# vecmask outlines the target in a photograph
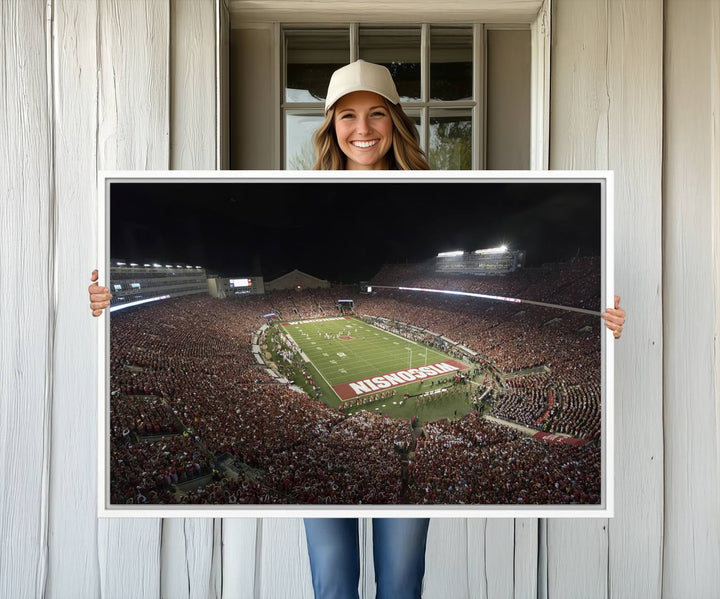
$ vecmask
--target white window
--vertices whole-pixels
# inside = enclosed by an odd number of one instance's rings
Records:
[[[324,117],[323,104],[330,76],[334,70],[358,58],[385,65],[391,72],[396,83],[403,108],[416,123],[431,168],[437,170],[487,168],[487,133],[485,125],[488,105],[486,89],[488,52],[502,48],[503,56],[493,53],[494,64],[509,60],[507,68],[512,70],[514,79],[498,76],[498,88],[508,93],[507,80],[519,83],[524,98],[519,110],[526,113],[520,118],[514,118],[501,142],[507,147],[507,138],[519,140],[513,151],[520,145],[523,156],[516,157],[513,165],[502,159],[491,161],[501,168],[528,168],[530,137],[530,29],[526,26],[511,29],[516,41],[503,37],[503,29],[496,29],[491,37],[483,25],[439,25],[375,26],[354,24],[348,26],[306,27],[288,26],[282,29],[282,167],[289,170],[309,170],[315,162],[311,136]],[[508,42],[523,45],[520,52],[507,52]]]
[[[516,24],[486,24],[461,21],[456,24],[362,24],[299,22],[282,24],[282,16],[269,11],[267,22],[243,22],[241,10],[231,29],[229,63],[229,168],[308,170],[315,161],[311,137],[324,115],[324,97],[332,71],[358,58],[388,66],[394,76],[405,112],[415,121],[432,169],[514,169],[547,168],[549,38],[546,13],[541,11],[535,20]]]

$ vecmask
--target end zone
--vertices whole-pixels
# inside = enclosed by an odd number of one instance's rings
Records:
[[[350,382],[332,386],[332,388],[342,401],[356,398],[369,393],[390,389],[410,383],[466,370],[471,367],[452,359],[432,364],[385,374],[358,381]]]

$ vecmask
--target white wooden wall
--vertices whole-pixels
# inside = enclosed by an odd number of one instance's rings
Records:
[[[573,2],[552,0],[554,9],[551,76],[550,169],[609,169],[615,171],[615,287],[629,316],[627,329],[615,350],[615,475],[616,517],[611,520],[549,521],[547,537],[549,597],[660,597],[662,588],[663,514],[663,393],[662,388],[663,346],[661,276],[662,268],[662,110],[663,2],[657,1],[618,0]]]
[[[667,596],[718,597],[720,593],[720,403],[720,2],[674,0],[667,4],[665,52],[665,102],[663,220],[664,387],[665,519],[664,523],[663,588]]]
[[[213,169],[224,163],[227,143],[217,124],[226,106],[217,97],[217,35],[227,41],[225,0],[6,0],[0,3],[1,60],[0,99],[0,510],[0,596],[69,598],[312,597],[302,521],[274,519],[180,519],[96,520],[96,321],[89,316],[85,286],[96,259],[96,169]],[[707,0],[552,0],[550,168],[615,170],[616,284],[629,315],[626,332],[616,347],[616,517],[610,520],[433,520],[429,530],[425,598],[564,597],[720,597],[720,208],[720,3]],[[369,598],[374,587],[369,521],[363,521],[364,559],[362,585]]]

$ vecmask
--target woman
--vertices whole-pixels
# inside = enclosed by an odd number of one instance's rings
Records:
[[[389,71],[382,66],[359,60],[334,71],[330,81],[325,104],[325,118],[313,137],[316,154],[315,170],[428,170],[429,166],[420,147],[418,134],[413,122],[400,107],[399,96]],[[373,518],[374,560],[378,599],[420,598],[424,573],[426,541],[429,522],[428,518]],[[305,518],[305,527],[315,598],[358,598],[359,566],[359,540],[357,519],[331,518]],[[616,295],[614,308],[608,309],[602,316],[608,328],[619,339],[626,316]],[[94,283],[89,288],[93,316],[99,316],[108,305],[112,296],[107,289]],[[97,269],[90,280],[97,282]]]
[[[315,170],[429,170],[414,123],[400,107],[398,93],[388,68],[359,60],[334,71],[330,81],[325,101],[325,118],[313,137],[316,154]],[[429,518],[373,518],[373,552],[378,599],[387,598],[420,598],[425,565],[425,553]],[[315,598],[357,598],[360,571],[358,521],[353,518],[305,518],[305,527]]]

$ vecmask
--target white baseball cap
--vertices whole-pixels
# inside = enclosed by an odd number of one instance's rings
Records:
[[[381,95],[393,104],[397,104],[400,100],[396,87],[389,70],[385,66],[367,62],[363,60],[358,60],[336,70],[332,75],[329,83],[325,105],[326,112],[332,107],[334,103],[346,94],[356,91],[370,91]]]

